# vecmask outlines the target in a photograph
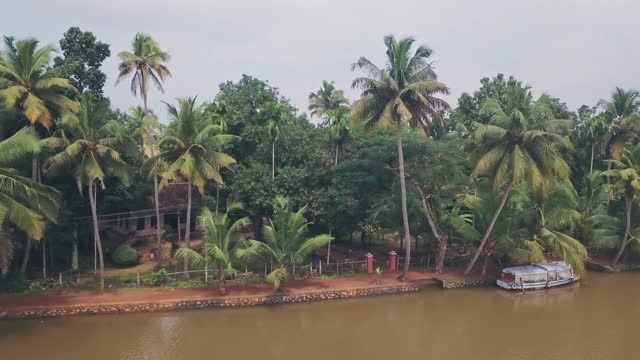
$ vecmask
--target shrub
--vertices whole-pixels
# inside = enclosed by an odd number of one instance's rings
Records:
[[[115,265],[120,266],[132,266],[138,264],[138,254],[136,249],[127,244],[122,244],[116,248],[112,255],[112,259]]]

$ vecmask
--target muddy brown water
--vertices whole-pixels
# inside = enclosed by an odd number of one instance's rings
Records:
[[[38,320],[0,321],[0,359],[96,360],[197,359],[323,360],[346,359],[364,360],[385,359],[470,359],[548,360],[639,359],[640,353],[637,329],[640,324],[640,273],[606,275],[589,273],[579,285],[525,294],[506,292],[495,289],[443,290],[435,289],[409,295],[362,298],[328,302],[226,310],[201,310],[177,312],[74,317]]]

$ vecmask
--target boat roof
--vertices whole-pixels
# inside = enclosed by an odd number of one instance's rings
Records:
[[[549,271],[555,271],[559,272],[566,271],[570,271],[571,267],[567,264],[563,262],[559,262],[555,263],[548,263],[550,264],[538,263],[524,266],[512,267],[503,269],[503,272],[509,273],[515,275],[543,274],[545,274]]]

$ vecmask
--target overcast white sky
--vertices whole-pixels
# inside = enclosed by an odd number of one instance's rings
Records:
[[[124,109],[142,102],[131,95],[127,84],[114,85],[117,68],[116,52],[128,49],[135,32],[144,32],[153,36],[173,57],[169,65],[174,77],[166,82],[166,95],[153,91],[150,96],[150,106],[165,117],[161,100],[170,101],[176,97],[199,95],[201,99],[212,98],[217,92],[219,83],[228,80],[236,81],[244,73],[266,80],[275,86],[301,110],[306,111],[308,93],[317,89],[323,79],[332,80],[354,100],[358,93],[349,87],[354,76],[349,65],[363,55],[382,65],[384,50],[383,35],[412,36],[435,50],[434,57],[440,79],[451,87],[452,93],[448,99],[453,107],[459,94],[477,89],[480,78],[501,72],[514,75],[539,91],[545,91],[566,101],[572,109],[608,96],[615,86],[640,87],[640,45],[637,40],[640,3],[629,0],[438,0],[70,0],[13,0],[4,5],[0,33],[20,38],[35,37],[43,42],[57,45],[64,31],[73,25],[94,32],[98,39],[111,44],[112,57],[106,60],[102,69],[109,75],[105,91],[115,106]]]

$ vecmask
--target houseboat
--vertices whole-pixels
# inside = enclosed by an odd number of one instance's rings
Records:
[[[577,282],[581,278],[576,275],[570,265],[563,262],[554,262],[549,264],[539,263],[524,266],[512,267],[503,269],[501,279],[496,282],[498,286],[505,289],[522,290],[537,289],[548,288]]]

